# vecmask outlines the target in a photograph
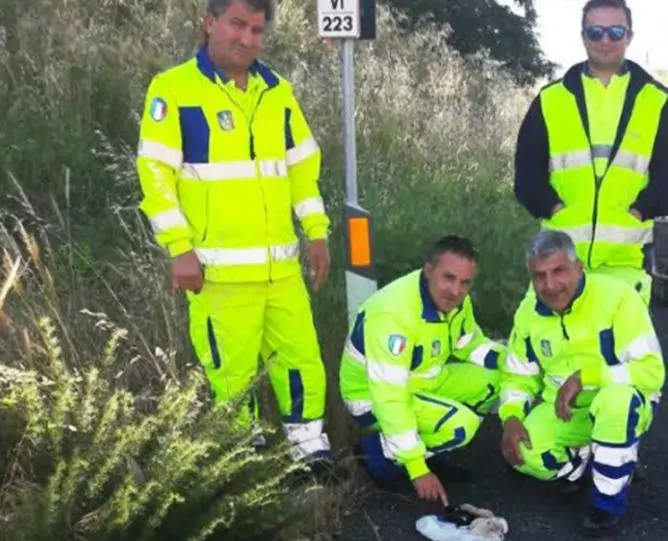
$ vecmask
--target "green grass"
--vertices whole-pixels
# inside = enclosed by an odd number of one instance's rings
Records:
[[[286,499],[282,482],[286,457],[282,447],[260,463],[248,453],[245,436],[232,427],[232,412],[210,409],[206,389],[188,341],[184,298],[169,291],[165,263],[136,207],[140,196],[134,163],[139,117],[149,79],[159,70],[187,58],[194,50],[201,4],[193,1],[148,0],[5,0],[0,7],[0,193],[7,194],[0,217],[4,267],[0,299],[0,472],[0,539],[166,539],[199,539],[220,519],[210,538],[229,539],[233,528],[241,540],[267,536],[263,525],[289,539],[306,539],[336,527],[355,487],[327,496],[326,505],[314,506],[310,497]],[[377,41],[357,43],[356,54],[358,164],[360,203],[374,215],[380,286],[421,264],[422,252],[435,237],[451,231],[471,236],[481,254],[480,273],[473,292],[477,315],[484,329],[494,336],[506,335],[527,281],[522,262],[522,245],[535,226],[513,198],[511,181],[513,150],[518,124],[531,95],[484,61],[475,71],[445,45],[445,33],[436,27],[401,37],[396,18],[381,8]],[[328,430],[337,450],[345,450],[354,432],[337,393],[338,360],[347,328],[341,223],[344,195],[340,60],[338,44],[323,42],[316,37],[314,7],[295,0],[282,1],[277,30],[268,37],[265,60],[293,82],[324,154],[321,186],[333,221],[331,281],[314,299],[314,311],[328,373]],[[270,420],[276,414],[274,401],[268,393],[264,403]]]

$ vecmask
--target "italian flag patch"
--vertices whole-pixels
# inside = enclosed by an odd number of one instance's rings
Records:
[[[407,340],[403,335],[394,334],[389,337],[388,344],[388,348],[391,354],[395,356],[399,356],[405,349],[407,342]]]

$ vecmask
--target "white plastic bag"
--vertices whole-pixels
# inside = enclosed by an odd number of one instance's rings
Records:
[[[509,529],[507,521],[503,518],[495,516],[491,511],[478,508],[468,504],[449,509],[449,516],[457,517],[455,522],[448,521],[445,516],[429,515],[419,518],[416,523],[416,528],[419,533],[432,541],[504,541]]]

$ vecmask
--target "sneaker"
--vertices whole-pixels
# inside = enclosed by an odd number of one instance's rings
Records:
[[[588,537],[599,537],[615,533],[619,530],[622,521],[622,517],[613,515],[601,509],[595,507],[591,507],[584,516],[581,525],[581,533]]]

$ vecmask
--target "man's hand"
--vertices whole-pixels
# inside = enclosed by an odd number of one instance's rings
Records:
[[[427,501],[441,501],[446,508],[448,505],[448,500],[446,492],[438,477],[434,473],[429,473],[413,480],[413,484],[420,499]]]
[[[523,465],[524,461],[519,446],[520,442],[524,444],[527,449],[531,450],[532,446],[529,434],[521,421],[516,417],[511,417],[504,422],[501,446],[502,453],[506,461],[513,466]]]
[[[326,239],[318,239],[311,242],[308,248],[309,270],[309,275],[312,282],[313,288],[316,292],[325,284],[328,278],[330,267],[330,256]]]
[[[565,208],[563,204],[562,203],[558,203],[553,207],[552,212],[552,217],[558,213],[561,210]]]
[[[201,291],[203,283],[203,273],[202,266],[196,253],[191,250],[171,260],[171,281],[173,289],[182,291],[189,290],[198,293]]]
[[[573,374],[563,383],[558,392],[555,404],[556,416],[564,421],[569,421],[572,415],[571,410],[571,405],[578,395],[582,390],[581,372],[578,371]]]

